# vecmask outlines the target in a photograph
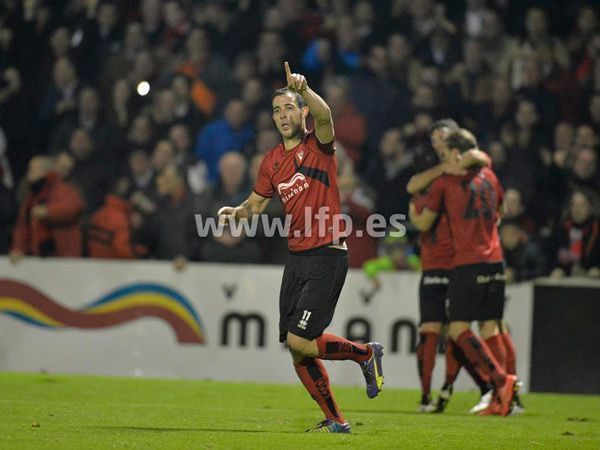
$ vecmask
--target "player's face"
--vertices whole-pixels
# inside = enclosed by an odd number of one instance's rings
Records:
[[[441,161],[447,161],[450,157],[450,150],[446,144],[445,140],[449,133],[449,129],[445,128],[441,128],[433,131],[431,135],[431,144],[436,153]]]
[[[299,108],[292,94],[283,94],[275,97],[272,102],[273,114],[272,116],[278,130],[284,139],[291,139],[297,136],[302,132],[304,113],[303,109]]]
[[[440,160],[444,161],[447,159],[449,151],[445,143],[445,139],[448,134],[448,130],[445,128],[440,128],[434,130],[431,134],[431,144],[436,153],[440,159]]]

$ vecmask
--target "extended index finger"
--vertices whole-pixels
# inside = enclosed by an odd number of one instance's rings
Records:
[[[289,84],[292,79],[291,72],[289,65],[287,61],[285,61],[284,64],[286,74],[286,78],[288,83]]]

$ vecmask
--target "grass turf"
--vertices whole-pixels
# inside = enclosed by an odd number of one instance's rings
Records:
[[[302,431],[321,420],[320,411],[301,386],[105,377],[0,373],[0,449],[211,449],[215,448],[288,449],[322,448],[328,446],[369,449],[390,448],[544,448],[600,448],[600,397],[536,394],[522,395],[527,411],[523,417],[471,417],[465,413],[478,399],[477,393],[455,393],[443,415],[424,415],[415,413],[419,394],[415,391],[387,389],[376,399],[368,400],[362,388],[336,387],[337,400],[353,427],[353,435],[306,434]]]

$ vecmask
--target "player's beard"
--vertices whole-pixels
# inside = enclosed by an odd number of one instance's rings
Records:
[[[283,133],[281,133],[285,140],[292,140],[303,137],[303,130],[301,125],[290,125],[290,127],[291,133],[287,136]]]

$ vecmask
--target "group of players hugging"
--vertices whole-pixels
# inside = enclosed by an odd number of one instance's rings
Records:
[[[409,214],[412,223],[421,233],[421,255],[423,269],[419,293],[421,323],[417,357],[422,389],[420,412],[443,412],[453,391],[453,386],[461,367],[465,368],[481,390],[481,400],[469,412],[481,415],[506,415],[523,413],[524,409],[519,399],[515,351],[510,334],[503,319],[505,296],[505,283],[502,251],[498,231],[503,195],[502,187],[491,168],[491,160],[487,154],[478,149],[477,140],[467,129],[461,129],[451,118],[435,122],[431,130],[431,147],[420,147],[415,153],[415,167],[418,173],[410,180],[407,189],[412,196]],[[447,332],[445,347],[446,370],[445,381],[436,400],[431,399],[431,379],[438,347],[444,328]],[[470,330],[470,323],[479,321],[479,337]]]

